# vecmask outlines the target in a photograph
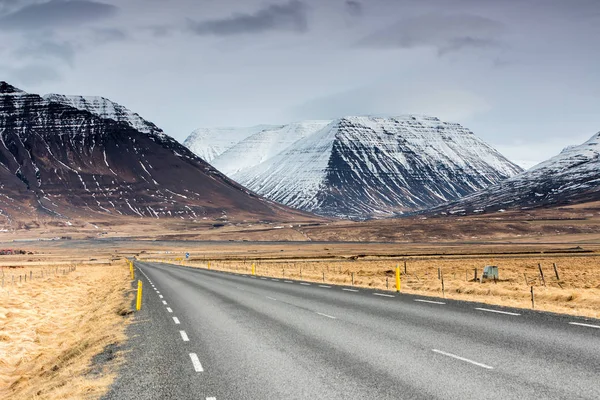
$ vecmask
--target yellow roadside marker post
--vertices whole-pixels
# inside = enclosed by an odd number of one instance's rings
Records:
[[[210,271],[210,261],[208,261],[207,266],[208,264],[208,268]]]
[[[401,284],[400,269],[398,265],[396,267],[396,289],[398,293],[400,292],[401,288]]]
[[[137,310],[139,311],[141,309],[142,299],[142,281],[138,280],[137,296],[136,309]]]
[[[254,276],[256,274],[255,269],[255,265],[253,262],[252,267],[252,275]]]

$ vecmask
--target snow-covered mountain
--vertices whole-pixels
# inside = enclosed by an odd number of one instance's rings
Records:
[[[271,125],[259,125],[246,128],[229,127],[219,128],[201,128],[194,131],[187,137],[183,144],[193,152],[204,160],[210,162],[224,152],[246,138],[251,136],[264,130],[281,128],[281,126]]]
[[[438,118],[419,116],[404,116],[391,118],[369,117],[347,117],[333,121],[293,124],[287,127],[300,126],[311,127],[301,134],[293,135],[284,129],[252,135],[240,141],[212,161],[213,165],[239,183],[275,201],[322,215],[355,218],[381,217],[428,208],[474,192],[521,172],[521,168],[511,162],[459,124],[442,122]]]
[[[128,216],[153,218],[218,219],[225,217],[253,220],[293,220],[299,213],[279,205],[250,192],[222,174],[151,123],[123,107],[106,99],[56,95],[41,96],[24,92],[4,82],[0,82],[0,224],[39,218],[91,218]]]
[[[264,162],[275,156],[298,141],[313,134],[328,125],[332,121],[305,121],[303,122],[293,123],[281,126],[274,126],[260,131],[242,140],[222,153],[211,161],[212,165],[225,174],[229,176],[248,169]]]
[[[596,133],[591,139],[580,145],[567,147],[558,155],[520,174],[489,187],[484,190],[433,210],[434,213],[447,212],[456,214],[514,209],[523,209],[548,206],[575,204],[600,200],[600,133]]]

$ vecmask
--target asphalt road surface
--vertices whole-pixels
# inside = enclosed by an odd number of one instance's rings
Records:
[[[138,277],[144,284],[143,306],[130,330],[125,363],[105,399],[482,399],[600,399],[600,321],[485,305],[314,283],[240,275],[153,263],[137,263]]]

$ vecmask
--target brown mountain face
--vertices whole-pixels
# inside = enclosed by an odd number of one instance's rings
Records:
[[[0,224],[26,220],[114,217],[127,216],[154,218],[210,219],[290,221],[296,219],[307,219],[307,215],[266,200],[233,182],[153,125],[123,107],[102,98],[69,97],[53,95],[44,97],[26,93],[4,82],[0,82]]]

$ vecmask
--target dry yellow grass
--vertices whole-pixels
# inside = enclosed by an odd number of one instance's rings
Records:
[[[99,398],[114,379],[110,371],[99,370],[90,373],[91,362],[94,355],[101,353],[107,345],[124,340],[125,317],[130,306],[125,294],[129,287],[128,268],[122,262],[112,266],[77,266],[76,270],[68,272],[72,265],[65,265],[53,268],[34,266],[16,269],[4,269],[5,285],[0,291],[0,399],[70,399]],[[11,274],[24,276],[26,272],[28,281],[12,284]],[[33,280],[30,279],[30,270],[33,274]]]
[[[407,259],[407,270],[405,275],[403,262],[388,260],[368,260],[346,261],[332,260],[291,262],[274,260],[255,262],[257,275],[347,285],[351,285],[353,273],[355,286],[374,288],[382,290],[395,290],[395,266],[400,265],[402,273],[402,292],[522,308],[531,308],[531,298],[530,287],[534,287],[535,309],[540,310],[596,318],[600,318],[600,278],[599,257],[594,255],[543,257],[522,255],[520,256],[482,257],[472,256],[416,257]],[[210,269],[250,273],[251,261],[245,263],[237,261],[212,261]],[[480,277],[485,265],[495,265],[500,267],[500,279],[496,282],[488,279],[482,283],[473,281],[475,267]],[[207,263],[191,261],[183,264],[206,269]],[[538,263],[542,265],[545,281],[540,280]],[[557,264],[560,280],[556,278],[552,263]],[[442,280],[438,278],[438,267],[445,283],[442,293]]]

